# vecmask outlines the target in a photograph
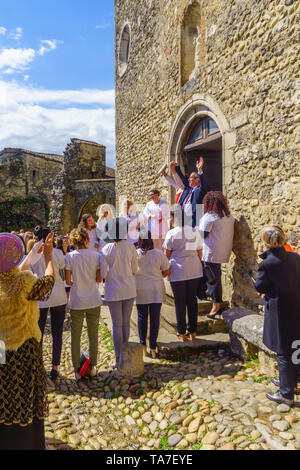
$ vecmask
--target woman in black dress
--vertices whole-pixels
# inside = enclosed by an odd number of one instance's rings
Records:
[[[263,342],[269,349],[277,354],[278,358],[279,380],[273,378],[272,382],[280,388],[276,393],[267,393],[267,398],[278,403],[284,403],[292,406],[294,399],[294,391],[296,387],[300,369],[298,349],[300,341],[300,256],[295,253],[287,252],[284,247],[287,240],[283,231],[279,226],[263,228],[261,237],[267,249],[260,257],[264,260],[259,264],[257,280],[254,285],[259,293],[264,294],[264,321]]]

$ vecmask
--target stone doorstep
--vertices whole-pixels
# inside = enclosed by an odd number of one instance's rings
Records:
[[[178,341],[176,334],[174,332],[170,332],[163,327],[161,327],[159,332],[158,341],[158,351],[161,352],[174,351],[179,348],[189,351],[198,352],[209,350],[228,349],[230,342],[229,335],[225,333],[221,332],[198,336],[192,341],[183,341],[185,342]],[[101,318],[104,323],[111,333],[112,331],[112,324],[108,306],[101,306]],[[140,342],[136,328],[132,328],[129,342]],[[148,362],[146,357],[144,362]],[[212,319],[207,321],[213,321]],[[152,362],[152,359],[148,360]]]
[[[203,315],[199,315],[197,323],[197,335],[203,335],[215,333],[228,333],[228,328],[224,320],[219,318],[215,320],[209,319]],[[175,313],[174,307],[163,304],[161,313],[160,328],[165,330],[171,334],[176,334],[177,330],[176,314]],[[101,308],[101,316],[105,324],[108,325],[109,330],[112,331],[111,320],[108,307],[104,304]],[[138,335],[137,316],[136,306],[134,306],[133,313],[131,319],[131,330]]]
[[[197,332],[199,335],[220,332],[228,332],[228,328],[225,322],[222,318],[214,319],[208,319],[205,315],[200,313],[197,320]],[[161,326],[165,327],[170,333],[176,333],[177,327],[175,307],[163,304],[161,312]],[[204,307],[199,304],[206,314],[211,310],[211,302],[205,303]],[[209,306],[209,308],[206,307]]]

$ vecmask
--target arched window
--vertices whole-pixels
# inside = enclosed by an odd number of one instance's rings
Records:
[[[222,135],[216,122],[210,116],[203,116],[193,124],[187,133],[186,138],[186,143],[183,148],[182,161],[187,175],[196,170],[196,163],[200,156],[204,157],[205,167],[205,176],[209,190],[222,190],[223,181],[222,160]]]
[[[199,141],[199,145],[200,144],[202,139],[206,139],[210,137],[213,134],[220,133],[219,128],[217,124],[214,120],[209,117],[205,117],[196,122],[196,123],[192,129],[188,138],[187,143],[188,146],[192,144],[194,144]],[[213,137],[217,137],[219,136],[215,136]]]
[[[119,74],[122,78],[127,68],[129,60],[130,48],[130,29],[129,24],[126,24],[123,29],[121,36],[121,38],[119,48],[119,61],[118,59]]]

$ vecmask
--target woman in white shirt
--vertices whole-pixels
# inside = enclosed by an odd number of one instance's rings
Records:
[[[88,231],[89,241],[88,249],[98,252],[100,247],[99,240],[96,229],[96,225],[92,215],[90,214],[84,214],[78,227],[79,228],[83,228]]]
[[[98,329],[100,313],[100,308],[102,301],[98,284],[102,281],[100,273],[100,258],[99,254],[88,248],[90,242],[88,232],[84,228],[79,229],[75,229],[71,232],[70,241],[77,249],[67,254],[65,259],[66,269],[66,280],[67,284],[72,286],[70,292],[71,338],[71,342],[72,360],[75,371],[75,376],[78,381],[82,377],[79,375],[80,359],[80,343],[84,317],[86,317],[89,341],[89,353],[92,369],[90,374],[92,377],[96,375],[96,370],[98,351]]]
[[[127,220],[128,224],[128,231],[127,240],[134,244],[136,246],[138,245],[139,237],[139,230],[141,223],[140,225],[139,215],[136,211],[133,201],[129,200],[125,200],[122,205],[121,210],[119,217],[125,218]]]
[[[215,285],[207,284],[208,295],[212,298],[213,305],[211,311],[207,316],[209,318],[214,318],[222,313],[220,309],[222,300],[221,264],[228,262],[231,254],[234,234],[234,219],[230,212],[226,198],[221,191],[210,191],[205,196],[203,201],[204,207],[204,214],[200,221],[199,229],[203,234],[203,259],[213,272],[216,280]]]
[[[52,257],[55,274],[55,283],[53,287],[51,295],[47,301],[39,301],[40,316],[39,319],[39,327],[42,333],[42,337],[41,344],[43,341],[43,337],[49,309],[50,309],[51,327],[51,331],[53,344],[52,351],[52,369],[50,373],[50,376],[53,381],[56,380],[59,374],[59,369],[61,357],[63,328],[66,310],[67,298],[64,281],[60,273],[62,270],[64,273],[65,265],[65,261],[63,253],[59,250],[53,247]],[[45,275],[46,265],[43,255],[36,263],[31,265],[31,269],[39,278]],[[35,228],[34,234],[39,242],[43,239],[43,228],[39,226]]]
[[[126,239],[127,235],[127,220],[123,218],[116,218],[108,222],[107,227],[107,231],[103,236],[104,241],[108,243],[103,249],[100,255],[101,259],[101,273],[105,281],[104,295],[109,307],[113,326],[113,338],[115,353],[115,362],[114,366],[118,367],[122,345],[128,342],[130,334],[130,321],[134,300],[136,296],[136,286],[135,277],[138,267],[136,247]]]
[[[166,255],[170,261],[171,273],[169,277],[174,296],[177,321],[177,336],[180,341],[187,339],[193,340],[196,336],[198,311],[197,296],[197,290],[200,276],[202,278],[202,266],[201,262],[202,252],[202,241],[199,231],[193,229],[188,225],[183,227],[184,214],[180,206],[175,211],[171,211],[170,216],[171,224],[174,228],[168,232],[163,246],[166,251]],[[188,325],[186,321],[186,309],[188,313]]]
[[[147,203],[143,213],[144,217],[148,222],[148,229],[151,233],[155,248],[161,249],[167,232],[168,232],[168,224],[170,209],[168,204],[165,200],[160,200],[160,193],[157,189],[152,189],[149,194],[150,201]]]
[[[149,231],[146,230],[140,233],[138,248],[137,252],[138,256],[138,271],[136,275],[136,286],[137,292],[136,303],[138,314],[138,326],[140,341],[144,348],[144,352],[146,355],[146,343],[148,324],[148,317],[150,314],[150,351],[152,358],[156,358],[157,337],[158,337],[160,318],[160,312],[162,304],[166,299],[165,288],[163,277],[167,276],[170,272],[169,265],[169,261],[165,254],[160,250],[154,248],[153,240]]]
[[[98,216],[98,220],[96,226],[96,232],[99,239],[102,235],[105,231],[105,227],[107,222],[112,219],[114,218],[114,214],[113,207],[109,204],[105,203],[105,204],[100,205],[97,209],[96,215]]]

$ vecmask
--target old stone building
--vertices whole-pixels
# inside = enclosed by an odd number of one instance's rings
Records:
[[[54,179],[63,166],[63,157],[58,155],[39,153],[17,148],[6,148],[0,152],[0,182],[1,186],[0,199],[0,231],[6,231],[15,230],[21,228],[29,229],[38,224],[45,224],[48,218],[50,208],[52,183]]]
[[[38,224],[46,225],[50,216],[49,222],[56,231],[61,233],[69,230],[78,224],[81,216],[84,212],[91,212],[95,217],[97,206],[103,202],[115,203],[114,179],[115,170],[106,166],[106,152],[105,147],[97,143],[75,139],[71,139],[71,143],[67,146],[64,156],[34,152],[16,148],[6,148],[0,152],[0,182],[1,186],[0,201],[0,231],[8,231],[22,229],[32,230]]]
[[[173,194],[162,178],[156,179],[156,172],[164,162],[177,161],[186,173],[195,169],[195,159],[202,154],[205,159],[205,173],[210,189],[223,189],[236,220],[234,251],[230,264],[223,272],[227,298],[235,305],[245,306],[255,310],[261,301],[252,286],[247,270],[256,266],[258,254],[262,249],[259,239],[261,226],[272,223],[281,224],[288,234],[295,237],[299,234],[300,211],[299,200],[300,95],[299,38],[300,1],[287,0],[115,0],[116,16],[116,124],[117,146],[117,198],[126,195],[139,203],[146,203],[149,189],[157,186],[162,192],[162,197],[173,203]]]
[[[100,204],[107,203],[115,205],[115,186],[114,169],[106,167],[106,150],[104,146],[97,143],[78,139],[71,139],[64,153],[64,162],[62,170],[57,175],[53,184],[51,206],[49,224],[54,231],[58,234],[65,233],[77,226],[83,214],[90,213],[95,217],[97,208]]]

